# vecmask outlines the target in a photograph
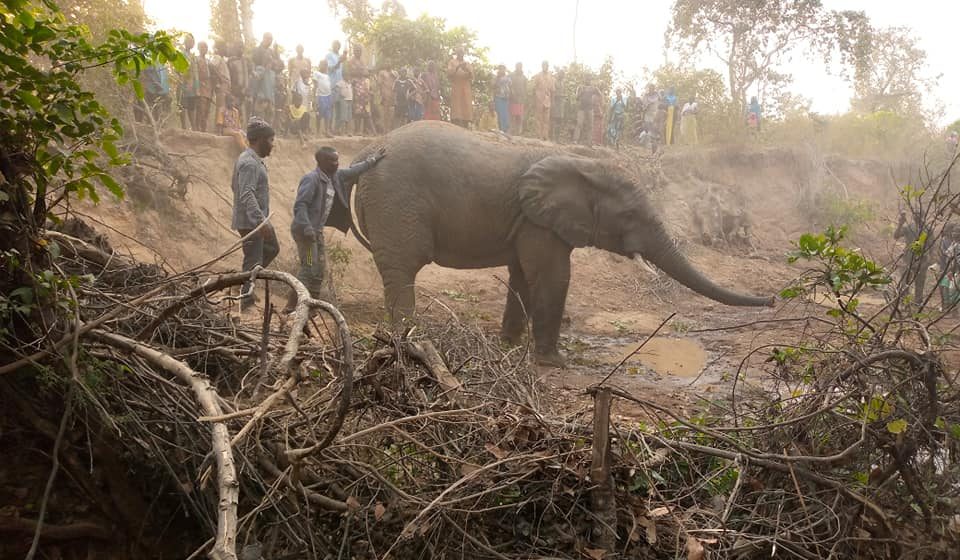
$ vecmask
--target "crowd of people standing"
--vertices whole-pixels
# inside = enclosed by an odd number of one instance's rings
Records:
[[[607,96],[588,73],[569,85],[563,69],[552,70],[545,60],[539,72],[528,78],[521,63],[517,63],[511,73],[501,64],[489,84],[489,106],[478,105],[474,89],[478,86],[477,73],[460,47],[446,63],[434,60],[393,68],[380,64],[376,69],[368,68],[361,45],[342,51],[338,40],[317,64],[305,55],[301,44],[285,63],[271,33],[266,33],[248,56],[239,45],[216,40],[211,53],[205,41],[198,42],[186,34],[180,50],[190,65],[173,92],[166,67],[152,66],[142,73],[146,103],[152,110],[136,105],[138,121],[168,113],[175,99],[183,128],[232,136],[241,148],[247,145],[242,126],[253,115],[271,120],[279,134],[298,136],[305,142],[307,135],[376,135],[416,120],[448,120],[464,128],[496,129],[508,135],[527,135],[546,140],[617,146],[629,136],[654,148],[673,143],[698,144],[697,102],[692,96],[680,103],[673,89],[657,90],[651,84],[643,95],[638,97],[632,87],[617,88]],[[628,122],[635,123],[631,130],[625,130]]]

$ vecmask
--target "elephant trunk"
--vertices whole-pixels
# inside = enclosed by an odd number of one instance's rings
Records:
[[[653,247],[643,252],[642,256],[647,260],[690,289],[706,297],[724,304],[734,306],[774,306],[774,298],[753,296],[735,292],[719,286],[691,265],[688,259],[681,254],[667,234],[664,228],[660,227]]]

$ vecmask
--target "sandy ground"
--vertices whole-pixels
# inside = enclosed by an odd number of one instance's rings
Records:
[[[611,379],[617,386],[683,409],[729,390],[729,382],[752,348],[786,341],[797,335],[798,323],[762,323],[734,330],[732,326],[818,313],[816,306],[780,305],[772,309],[730,308],[696,295],[664,275],[651,273],[642,264],[595,249],[576,249],[561,345],[571,364],[567,369],[540,368],[541,376],[549,392],[575,408],[585,402],[581,391],[620,366]],[[877,162],[828,159],[829,179],[801,153],[752,147],[703,148],[670,150],[661,160],[665,183],[650,193],[690,259],[718,283],[742,291],[768,295],[785,287],[804,269],[787,264],[785,256],[801,233],[823,228],[798,210],[801,190],[812,183],[853,200],[868,201],[873,218],[858,228],[850,241],[883,262],[896,251],[889,238],[896,210],[896,193],[890,185],[886,166]],[[235,155],[228,138],[171,130],[163,139],[170,151],[186,155],[193,180],[185,200],[140,196],[78,208],[98,223],[114,245],[144,260],[161,262],[172,271],[181,271],[216,258],[238,238],[230,229],[230,177]],[[419,305],[426,306],[439,302],[454,310],[464,322],[476,324],[486,331],[496,333],[506,296],[507,269],[453,270],[430,265],[417,276]],[[341,247],[350,258],[337,285],[342,307],[354,330],[370,332],[383,315],[381,282],[371,257],[352,237],[328,229],[328,245]],[[294,194],[300,177],[313,167],[312,150],[292,140],[278,139],[274,154],[267,161],[271,183],[271,209],[283,250],[275,266],[293,272],[296,255],[288,233]],[[701,244],[696,223],[710,192],[741,208],[752,221],[752,247]],[[359,138],[339,138],[321,142],[336,146],[345,162],[371,140]],[[239,269],[240,255],[238,251],[213,265],[218,270]],[[749,379],[770,353],[762,350],[744,365]],[[641,156],[629,151],[623,154],[601,153],[632,166]],[[637,347],[673,313],[674,317],[638,352]],[[632,416],[640,411],[620,403],[619,415]]]

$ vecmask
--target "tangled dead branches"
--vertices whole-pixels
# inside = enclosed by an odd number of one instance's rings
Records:
[[[92,275],[76,287],[80,308],[73,325],[63,327],[55,342],[3,367],[3,389],[28,421],[53,439],[56,433],[36,412],[42,400],[25,392],[43,378],[54,387],[79,387],[70,431],[91,434],[95,470],[122,463],[116,484],[161,506],[124,507],[83,474],[83,437],[66,438],[61,452],[68,479],[99,507],[98,520],[71,519],[52,510],[43,543],[70,529],[97,539],[119,526],[132,542],[140,533],[171,556],[226,558],[573,558],[722,557],[784,556],[789,557],[939,557],[956,544],[956,427],[960,426],[955,379],[935,352],[893,345],[862,354],[831,351],[838,341],[822,335],[823,349],[767,361],[762,383],[735,383],[732,398],[691,419],[615,387],[592,389],[601,405],[570,416],[556,416],[521,348],[507,349],[454,318],[428,321],[403,340],[376,333],[355,340],[337,308],[313,299],[292,276],[268,269],[254,272],[259,283],[287,285],[298,293],[298,308],[289,318],[276,317],[267,295],[263,321],[233,315],[234,298],[224,293],[250,275],[195,272],[174,276],[63,234],[49,234],[62,247],[59,265],[71,273]],[[609,424],[609,399],[630,399],[646,410],[647,420]],[[181,527],[184,511],[192,521],[181,540],[164,539],[164,527]],[[29,517],[0,517],[2,526],[37,527]],[[52,355],[69,364],[62,376]]]

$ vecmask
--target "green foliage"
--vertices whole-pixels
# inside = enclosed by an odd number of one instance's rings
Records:
[[[121,29],[137,34],[145,32],[150,23],[144,11],[142,3],[128,0],[55,0],[67,22],[82,28],[88,39],[95,43],[101,43],[107,40],[110,30]],[[129,87],[118,86],[109,66],[89,68],[81,74],[78,80],[82,88],[95,94],[97,100],[108,109],[111,114],[123,120],[132,116],[131,97]]]
[[[124,163],[115,146],[123,131],[118,121],[112,118],[91,93],[82,90],[76,80],[85,69],[110,65],[119,84],[132,83],[139,96],[143,94],[136,79],[144,66],[152,62],[175,62],[179,70],[185,69],[186,62],[173,46],[172,38],[163,33],[135,35],[125,30],[111,30],[102,44],[95,46],[89,43],[83,28],[67,24],[52,2],[44,2],[45,9],[29,8],[23,1],[4,0],[0,14],[0,61],[0,83],[5,91],[18,92],[0,102],[0,127],[8,133],[0,148],[6,153],[25,153],[31,155],[36,164],[31,170],[32,185],[37,200],[43,199],[54,181],[64,193],[97,198],[95,180],[119,197],[123,191],[99,163],[103,157],[110,166]],[[34,64],[33,60],[44,60],[46,64]]]
[[[446,28],[445,19],[425,15],[413,20],[393,15],[382,15],[373,20],[371,25],[364,35],[365,42],[374,45],[378,54],[378,64],[390,68],[399,68],[406,65],[415,64],[421,65],[430,60],[434,60],[443,67],[452,56],[455,48],[461,46],[468,49],[471,55],[486,52],[475,47],[476,33],[463,27]]]
[[[408,19],[405,10],[398,2],[387,0],[380,11],[371,8],[366,0],[330,0],[331,7],[337,10],[343,9],[347,14],[342,21],[342,29],[355,42],[366,46],[376,54],[376,67],[396,70],[408,66],[419,73],[431,59],[436,62],[440,73],[442,90],[449,91],[449,83],[446,73],[446,66],[458,47],[464,48],[466,58],[474,70],[473,88],[476,102],[482,105],[489,101],[488,85],[493,75],[492,69],[487,59],[488,49],[477,44],[477,33],[461,25],[447,29],[446,20],[425,14],[416,19]]]
[[[801,357],[805,356],[806,352],[803,348],[786,347],[784,348],[774,348],[771,353],[771,360],[780,366],[784,366],[799,363]],[[787,290],[793,290],[796,288],[792,288],[781,292],[781,297],[796,297],[797,293]]]
[[[789,256],[788,261],[792,263],[800,259],[820,262],[823,266],[824,274],[822,278],[835,294],[857,292],[864,287],[878,287],[888,284],[890,280],[881,266],[866,258],[857,250],[845,248],[841,244],[848,228],[844,227],[837,229],[831,226],[822,234],[803,234],[796,245],[797,249]]]
[[[826,288],[831,294],[837,306],[828,310],[827,314],[839,319],[849,315],[856,317],[859,304],[858,294],[865,288],[880,288],[892,282],[882,266],[864,257],[859,250],[845,247],[841,244],[847,233],[847,227],[836,228],[830,225],[822,234],[803,234],[795,245],[796,249],[789,254],[787,262],[794,263],[801,259],[814,263],[812,273],[801,282],[784,290],[779,295],[785,299],[790,299],[815,291],[818,287]]]
[[[956,131],[956,132],[960,133],[960,119],[958,119],[946,127],[946,132]]]
[[[145,13],[141,2],[133,2],[129,0],[58,0],[56,3],[68,23],[82,27],[94,42],[102,42],[107,40],[110,31],[116,29],[123,29],[136,33],[145,31],[149,21]]]
[[[875,216],[874,208],[870,201],[862,199],[844,197],[833,191],[821,191],[816,198],[814,211],[818,219],[827,224],[842,224],[851,229],[856,226],[871,221]]]
[[[172,37],[161,31],[155,34],[135,33],[125,30],[101,30],[103,42],[92,44],[88,28],[69,23],[53,1],[0,0],[0,90],[15,93],[0,100],[0,170],[4,176],[0,186],[0,215],[5,216],[0,226],[0,250],[8,262],[15,258],[17,266],[9,268],[0,280],[9,291],[29,289],[31,305],[44,306],[59,301],[67,280],[59,277],[48,263],[49,251],[38,235],[45,219],[52,218],[57,206],[75,196],[98,200],[100,187],[120,198],[124,191],[109,173],[109,168],[126,162],[115,146],[124,130],[92,93],[82,87],[79,80],[88,69],[109,67],[119,84],[132,84],[138,95],[143,95],[137,78],[142,68],[151,63],[171,63],[182,71],[187,63],[175,48]],[[6,304],[25,301],[27,291],[23,290],[7,296]]]
[[[342,279],[351,260],[352,256],[351,250],[339,242],[335,242],[327,247],[327,257],[331,266],[331,272],[334,277],[338,279]]]

